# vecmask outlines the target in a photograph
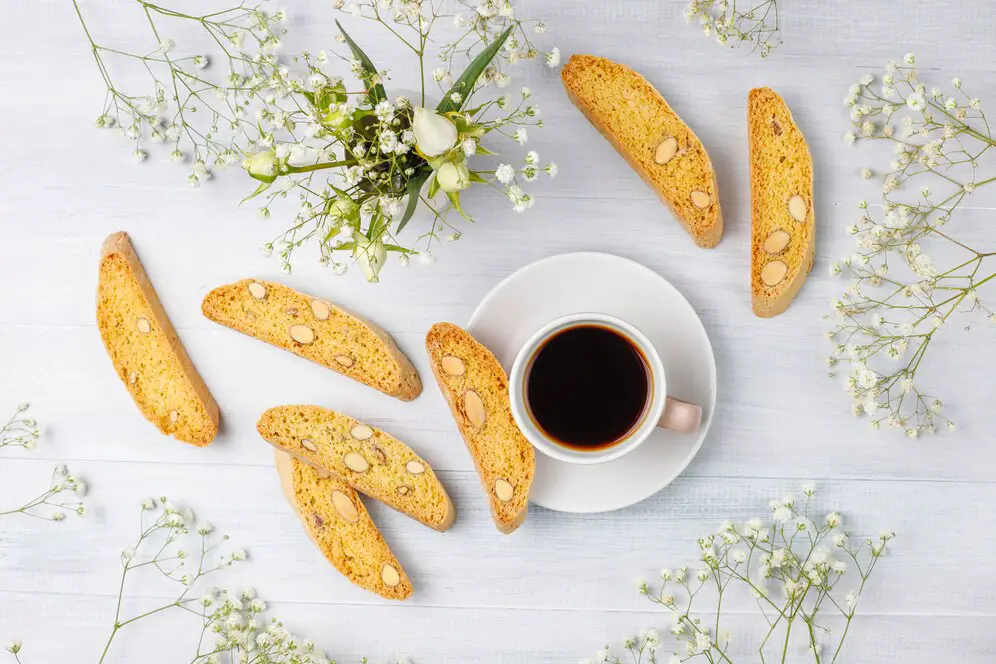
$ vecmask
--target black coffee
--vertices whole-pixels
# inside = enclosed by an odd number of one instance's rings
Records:
[[[594,324],[582,324],[561,331],[547,340],[536,352],[526,377],[525,400],[535,423],[552,439],[568,447],[589,451],[610,446],[622,440],[640,421],[647,407],[651,391],[651,375],[646,361],[640,350],[627,338],[614,330]]]

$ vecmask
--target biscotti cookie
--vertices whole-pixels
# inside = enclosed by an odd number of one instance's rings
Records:
[[[604,58],[588,55],[573,55],[561,71],[562,81],[569,98],[670,209],[698,246],[709,248],[716,246],[722,237],[723,224],[715,172],[705,148],[694,133],[669,106],[667,102],[647,80],[629,68]]]
[[[102,247],[97,290],[96,317],[101,337],[116,371],[144,416],[164,433],[185,442],[200,446],[209,444],[218,433],[219,409],[185,351],[126,233],[118,232],[108,237]]]
[[[270,408],[260,418],[256,427],[260,435],[272,445],[316,467],[334,474],[362,493],[378,500],[436,530],[444,531],[451,526],[455,518],[455,507],[430,466],[405,444],[385,433],[347,416],[317,406],[292,405]]]
[[[333,305],[329,301],[304,294],[278,283],[259,280],[247,279],[214,289],[203,299],[202,310],[205,316],[213,321],[292,352],[404,401],[414,400],[421,392],[422,384],[415,368],[389,335],[381,328]]]
[[[275,450],[276,464],[283,492],[301,520],[310,538],[331,564],[353,583],[388,599],[403,600],[411,596],[412,588],[409,578],[383,538],[356,492],[340,479],[310,466],[279,450]]]
[[[791,112],[778,94],[767,88],[757,88],[749,92],[747,116],[749,139],[752,217],[751,285],[753,310],[758,317],[770,317],[781,313],[789,306],[812,268],[815,250],[815,223],[813,207],[813,164],[806,140],[794,121]]]
[[[426,347],[434,374],[472,456],[484,489],[488,496],[492,516],[498,529],[504,533],[513,532],[524,520],[527,513],[529,492],[534,478],[535,466],[534,449],[518,428],[512,416],[509,403],[507,375],[494,355],[465,331],[451,323],[436,323],[427,334]]]

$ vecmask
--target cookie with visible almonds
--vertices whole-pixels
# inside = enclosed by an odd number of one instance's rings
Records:
[[[642,76],[628,67],[605,58],[589,55],[573,55],[561,71],[562,81],[569,98],[668,207],[699,247],[715,247],[722,237],[723,224],[715,172],[704,146],[692,130],[673,110],[661,94]]]
[[[282,490],[297,514],[310,538],[331,564],[353,583],[387,599],[404,600],[412,595],[412,585],[403,568],[390,549],[370,517],[357,492],[342,480],[308,465],[276,449],[275,458]]]
[[[417,371],[388,333],[378,326],[338,307],[323,299],[304,294],[276,282],[248,279],[216,288],[207,294],[202,303],[202,312],[210,320],[292,352],[404,401],[414,400],[421,392],[422,385]]]
[[[504,533],[513,532],[524,520],[527,513],[529,493],[535,473],[534,449],[515,424],[509,404],[507,375],[495,356],[467,332],[450,323],[436,323],[426,335],[426,346],[433,372],[474,461],[484,490],[488,496],[492,516],[498,529]]]
[[[117,373],[143,415],[163,433],[200,447],[209,444],[218,433],[219,413],[218,406],[184,349],[126,233],[120,232],[107,237],[102,247],[97,290],[96,317],[101,337]]]
[[[815,253],[815,221],[813,209],[813,163],[805,138],[794,121],[791,111],[779,95],[769,88],[757,88],[749,92],[747,116],[749,139],[752,216],[751,288],[753,312],[760,317],[771,317],[782,313],[790,304],[806,279],[812,267]]]
[[[357,491],[376,499],[436,530],[446,531],[455,520],[455,508],[445,489],[427,462],[406,445],[388,434],[340,413],[313,405],[289,405],[268,409],[258,420],[257,429],[261,436],[273,446],[314,467],[337,476]]]

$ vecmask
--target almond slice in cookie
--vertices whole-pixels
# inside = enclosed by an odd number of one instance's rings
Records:
[[[762,246],[763,250],[768,253],[774,255],[781,253],[787,246],[791,238],[789,234],[783,230],[774,230],[766,237]]]

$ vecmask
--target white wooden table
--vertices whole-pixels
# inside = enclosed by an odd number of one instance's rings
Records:
[[[723,520],[764,514],[768,500],[811,479],[819,484],[826,508],[839,507],[856,535],[869,535],[888,525],[899,533],[892,555],[872,580],[847,648],[849,663],[996,662],[996,448],[992,443],[996,326],[949,333],[925,372],[960,426],[956,433],[911,442],[852,418],[840,384],[826,379],[823,313],[844,285],[825,276],[827,262],[852,250],[845,232],[859,197],[874,197],[875,184],[859,180],[858,169],[886,159],[869,148],[849,148],[840,141],[848,122],[841,100],[851,82],[911,49],[938,84],[957,74],[985,101],[996,104],[996,10],[990,1],[796,0],[782,6],[784,44],[767,61],[718,47],[683,23],[681,0],[527,2],[523,11],[545,15],[564,54],[591,51],[627,62],[648,76],[697,130],[718,169],[727,234],[715,251],[697,250],[659,202],[565,99],[556,71],[531,69],[526,77],[549,125],[533,133],[532,147],[561,165],[557,180],[537,184],[538,203],[527,215],[513,215],[505,201],[486,194],[470,201],[480,220],[430,268],[389,266],[380,285],[366,285],[356,269],[340,280],[303,255],[289,278],[256,250],[279,231],[280,215],[265,223],[235,204],[248,187],[238,171],[194,191],[162,153],[137,166],[123,138],[91,129],[103,92],[69,3],[12,0],[0,22],[0,229],[0,409],[28,399],[45,432],[38,450],[0,459],[0,506],[42,489],[55,461],[65,461],[91,484],[91,516],[59,525],[14,517],[0,521],[0,640],[24,638],[26,662],[96,661],[112,619],[120,550],[133,539],[140,497],[164,494],[190,505],[249,550],[253,559],[225,581],[255,586],[285,624],[344,662],[409,654],[421,662],[571,662],[646,626],[668,624],[633,590],[632,579],[696,559],[695,539]],[[644,263],[674,282],[698,310],[716,349],[720,388],[715,423],[700,454],[680,479],[656,496],[618,513],[581,517],[534,508],[518,533],[503,537],[493,528],[469,458],[430,375],[422,347],[423,334],[435,320],[465,323],[476,304],[501,278],[535,259],[574,250],[606,250]],[[442,536],[376,504],[370,509],[415,582],[415,595],[405,604],[390,604],[349,584],[323,561],[280,495],[269,449],[254,432],[256,417],[270,405],[296,402],[331,405],[403,436],[438,468],[459,509],[455,527]],[[105,356],[94,322],[94,290],[100,241],[119,228],[130,232],[171,318],[223,410],[223,432],[211,447],[200,450],[162,437],[138,414]],[[278,279],[360,310],[389,329],[430,382],[419,400],[408,405],[366,390],[321,368],[210,323],[199,314],[200,297],[216,285],[251,275]],[[746,92],[759,84],[782,92],[809,140],[817,166],[818,265],[791,310],[773,321],[751,316],[748,279],[749,202],[744,115]],[[124,633],[109,661],[188,662],[193,646],[179,614]],[[291,5],[289,48],[332,46],[333,14],[326,1]],[[991,244],[995,198],[977,198],[963,215],[966,238]],[[100,32],[136,44],[131,21],[111,10],[114,0],[89,0],[84,6],[100,20]],[[746,651],[757,628],[753,605],[732,605],[739,649]],[[130,587],[129,608],[167,595],[157,584]],[[378,63],[397,61],[401,52],[382,39],[368,49]],[[352,23],[359,42],[373,33]]]

